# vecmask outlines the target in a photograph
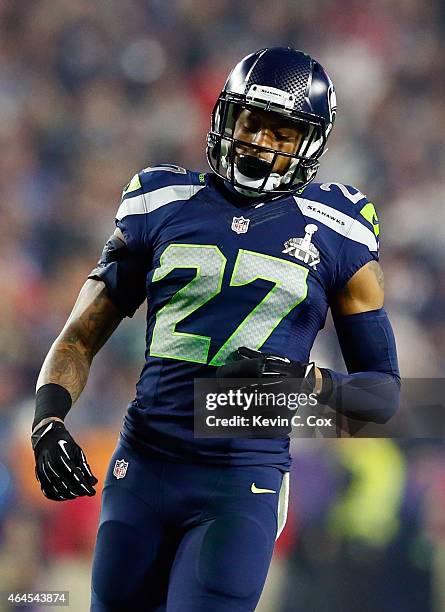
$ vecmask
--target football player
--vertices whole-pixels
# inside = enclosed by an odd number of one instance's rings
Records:
[[[375,208],[357,188],[333,182],[318,184],[313,182],[335,120],[336,98],[333,83],[319,62],[302,52],[289,48],[266,48],[248,56],[235,65],[215,105],[206,149],[211,173],[197,173],[170,164],[146,168],[135,175],[124,190],[116,218],[116,230],[106,244],[100,260],[83,287],[69,319],[47,355],[38,380],[32,438],[38,479],[45,497],[56,501],[95,494],[96,481],[83,453],[64,426],[64,419],[85,385],[93,358],[125,316],[130,316],[147,299],[146,359],[105,480],[93,569],[91,611],[247,612],[255,609],[265,581],[275,541],[285,522],[289,465],[289,439],[194,438],[193,431],[193,381],[197,378],[219,377],[293,380],[318,394],[321,402],[354,419],[384,423],[397,409],[400,383],[394,337],[383,303],[383,277],[378,261],[379,224]],[[348,373],[335,372],[309,363],[311,347],[331,307]]]

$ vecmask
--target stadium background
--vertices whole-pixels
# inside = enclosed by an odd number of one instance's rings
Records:
[[[339,105],[337,122],[318,178],[355,184],[375,202],[381,217],[388,309],[396,331],[402,374],[406,377],[445,375],[445,240],[443,231],[445,184],[445,8],[441,0],[375,0],[369,4],[356,0],[249,0],[160,0],[144,1],[0,0],[0,493],[0,590],[70,589],[73,612],[88,610],[89,572],[100,496],[59,505],[44,500],[35,481],[28,439],[33,407],[33,387],[44,356],[64,323],[76,295],[111,231],[122,185],[141,167],[169,161],[197,170],[205,169],[204,140],[213,104],[229,68],[242,56],[260,47],[289,44],[307,51],[322,61],[336,84]],[[290,518],[278,547],[260,612],[435,612],[445,609],[445,458],[443,441],[340,440],[299,440],[294,443]],[[144,309],[134,319],[125,321],[96,359],[86,390],[67,421],[101,479],[142,363],[144,344]],[[332,327],[328,325],[313,354],[322,366],[343,367]]]

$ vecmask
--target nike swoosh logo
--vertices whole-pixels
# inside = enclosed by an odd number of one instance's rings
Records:
[[[252,483],[251,488],[251,492],[255,494],[268,493],[276,493],[277,491],[271,489],[263,488],[258,488],[255,483]]]
[[[58,444],[61,448],[63,452],[64,452],[68,459],[70,459],[70,457],[68,453],[65,448],[67,441],[63,440],[59,440],[58,443]]]

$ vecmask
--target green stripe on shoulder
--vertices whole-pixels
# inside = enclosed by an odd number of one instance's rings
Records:
[[[374,232],[375,236],[378,237],[380,232],[378,216],[373,203],[368,202],[360,211],[360,214],[372,225]]]
[[[131,180],[128,184],[124,189],[122,193],[122,197],[131,192],[132,192],[142,188],[141,184],[139,174],[135,174]]]

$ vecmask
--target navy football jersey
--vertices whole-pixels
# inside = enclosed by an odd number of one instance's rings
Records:
[[[215,376],[216,366],[225,363],[231,353],[241,346],[286,356],[292,360],[307,361],[317,333],[324,325],[331,295],[343,287],[355,272],[370,260],[378,259],[378,220],[373,204],[355,188],[336,183],[312,184],[297,193],[262,201],[238,196],[215,175],[191,172],[178,167],[165,165],[143,170],[133,177],[123,194],[116,220],[132,253],[143,261],[147,272],[139,292],[147,301],[146,354],[134,401],[129,406],[122,433],[124,440],[174,460],[203,461],[235,465],[272,465],[289,469],[289,439],[195,439],[193,433],[193,379]]]

